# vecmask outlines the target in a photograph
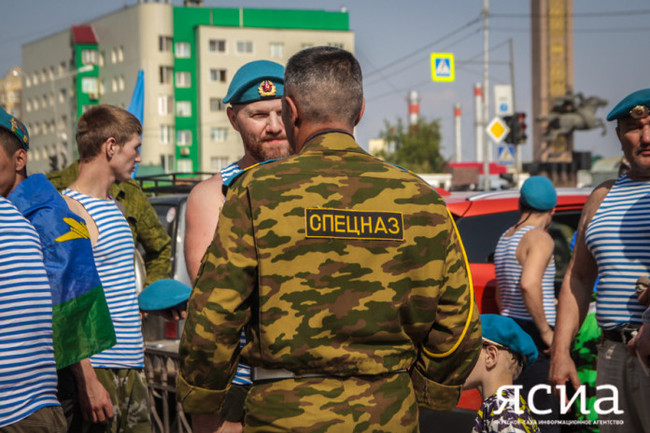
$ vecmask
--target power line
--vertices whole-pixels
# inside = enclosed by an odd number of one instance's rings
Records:
[[[600,12],[574,13],[570,15],[574,18],[591,18],[608,17],[619,16],[642,15],[650,14],[650,9],[644,9],[642,10],[622,11]],[[548,14],[522,14],[494,13],[490,13],[490,18],[548,18],[552,16]]]
[[[621,28],[599,29],[573,29],[573,33],[620,33],[641,32],[650,31],[650,27],[637,27],[635,28]],[[491,27],[489,31],[504,32],[518,32],[531,33],[534,31],[530,28],[505,28]]]
[[[401,57],[385,65],[380,68],[370,72],[365,75],[368,77],[385,70],[391,67],[404,61],[426,49],[447,39],[457,34],[458,32],[479,22],[481,18],[479,17],[473,20],[472,20],[456,29],[455,29],[436,40],[427,44],[416,50],[411,53]]]

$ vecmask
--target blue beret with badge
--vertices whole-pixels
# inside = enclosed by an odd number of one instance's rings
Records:
[[[3,107],[0,106],[0,127],[4,128],[15,135],[18,139],[25,150],[29,150],[29,137],[27,129],[23,123],[15,117],[5,111]]]
[[[520,202],[530,208],[540,211],[547,211],[553,209],[557,203],[557,194],[555,188],[552,183],[547,177],[541,176],[531,176],[523,184],[520,191]]]
[[[284,67],[277,63],[265,60],[256,60],[248,63],[242,66],[235,74],[231,82],[226,96],[223,100],[224,103],[237,104],[243,104],[263,100],[281,98],[283,94],[284,76]]]
[[[493,344],[507,348],[523,357],[526,369],[538,359],[538,351],[531,336],[524,331],[514,320],[509,317],[492,314],[481,314],[481,320],[482,336],[484,341]]]
[[[615,106],[607,116],[607,120],[610,121],[630,117],[637,119],[645,117],[650,113],[650,89],[643,89],[634,92],[628,95]]]
[[[144,311],[152,311],[163,310],[174,307],[185,309],[184,303],[188,301],[191,293],[191,288],[187,285],[172,279],[161,279],[147,286],[138,296],[138,301],[140,309]]]

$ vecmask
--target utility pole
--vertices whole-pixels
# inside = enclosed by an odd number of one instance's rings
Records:
[[[488,28],[489,20],[488,16],[489,6],[489,0],[484,0],[483,16],[484,32],[484,68],[483,91],[483,122],[484,146],[483,158],[484,190],[488,191],[490,190],[489,167],[491,159],[491,145],[490,140],[485,130],[489,121],[489,74],[488,64],[489,60],[489,47]]]
[[[514,59],[513,40],[511,37],[509,40],[510,66],[510,70],[512,94],[512,107],[513,115],[517,112],[516,107],[515,86]],[[515,180],[519,186],[519,179],[522,169],[521,145],[516,143],[515,148]]]

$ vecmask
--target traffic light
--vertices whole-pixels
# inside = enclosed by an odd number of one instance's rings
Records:
[[[517,119],[515,115],[505,116],[504,115],[503,120],[509,128],[509,134],[505,137],[504,141],[509,144],[516,144],[515,138],[516,134],[515,130],[517,127]]]
[[[526,113],[522,112],[517,112],[512,115],[503,117],[504,122],[506,123],[510,130],[509,134],[505,137],[504,141],[509,144],[521,144],[526,142],[527,138],[526,130],[527,126],[525,122]]]
[[[526,130],[527,126],[525,122],[526,118],[526,113],[522,112],[515,113],[517,126],[516,131],[517,131],[516,144],[521,144],[527,142],[527,137]]]

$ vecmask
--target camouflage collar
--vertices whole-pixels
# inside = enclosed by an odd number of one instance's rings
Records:
[[[335,129],[329,129],[320,131],[309,137],[306,141],[302,151],[308,150],[311,151],[344,151],[364,153],[366,152],[356,142],[354,137],[347,131]]]

